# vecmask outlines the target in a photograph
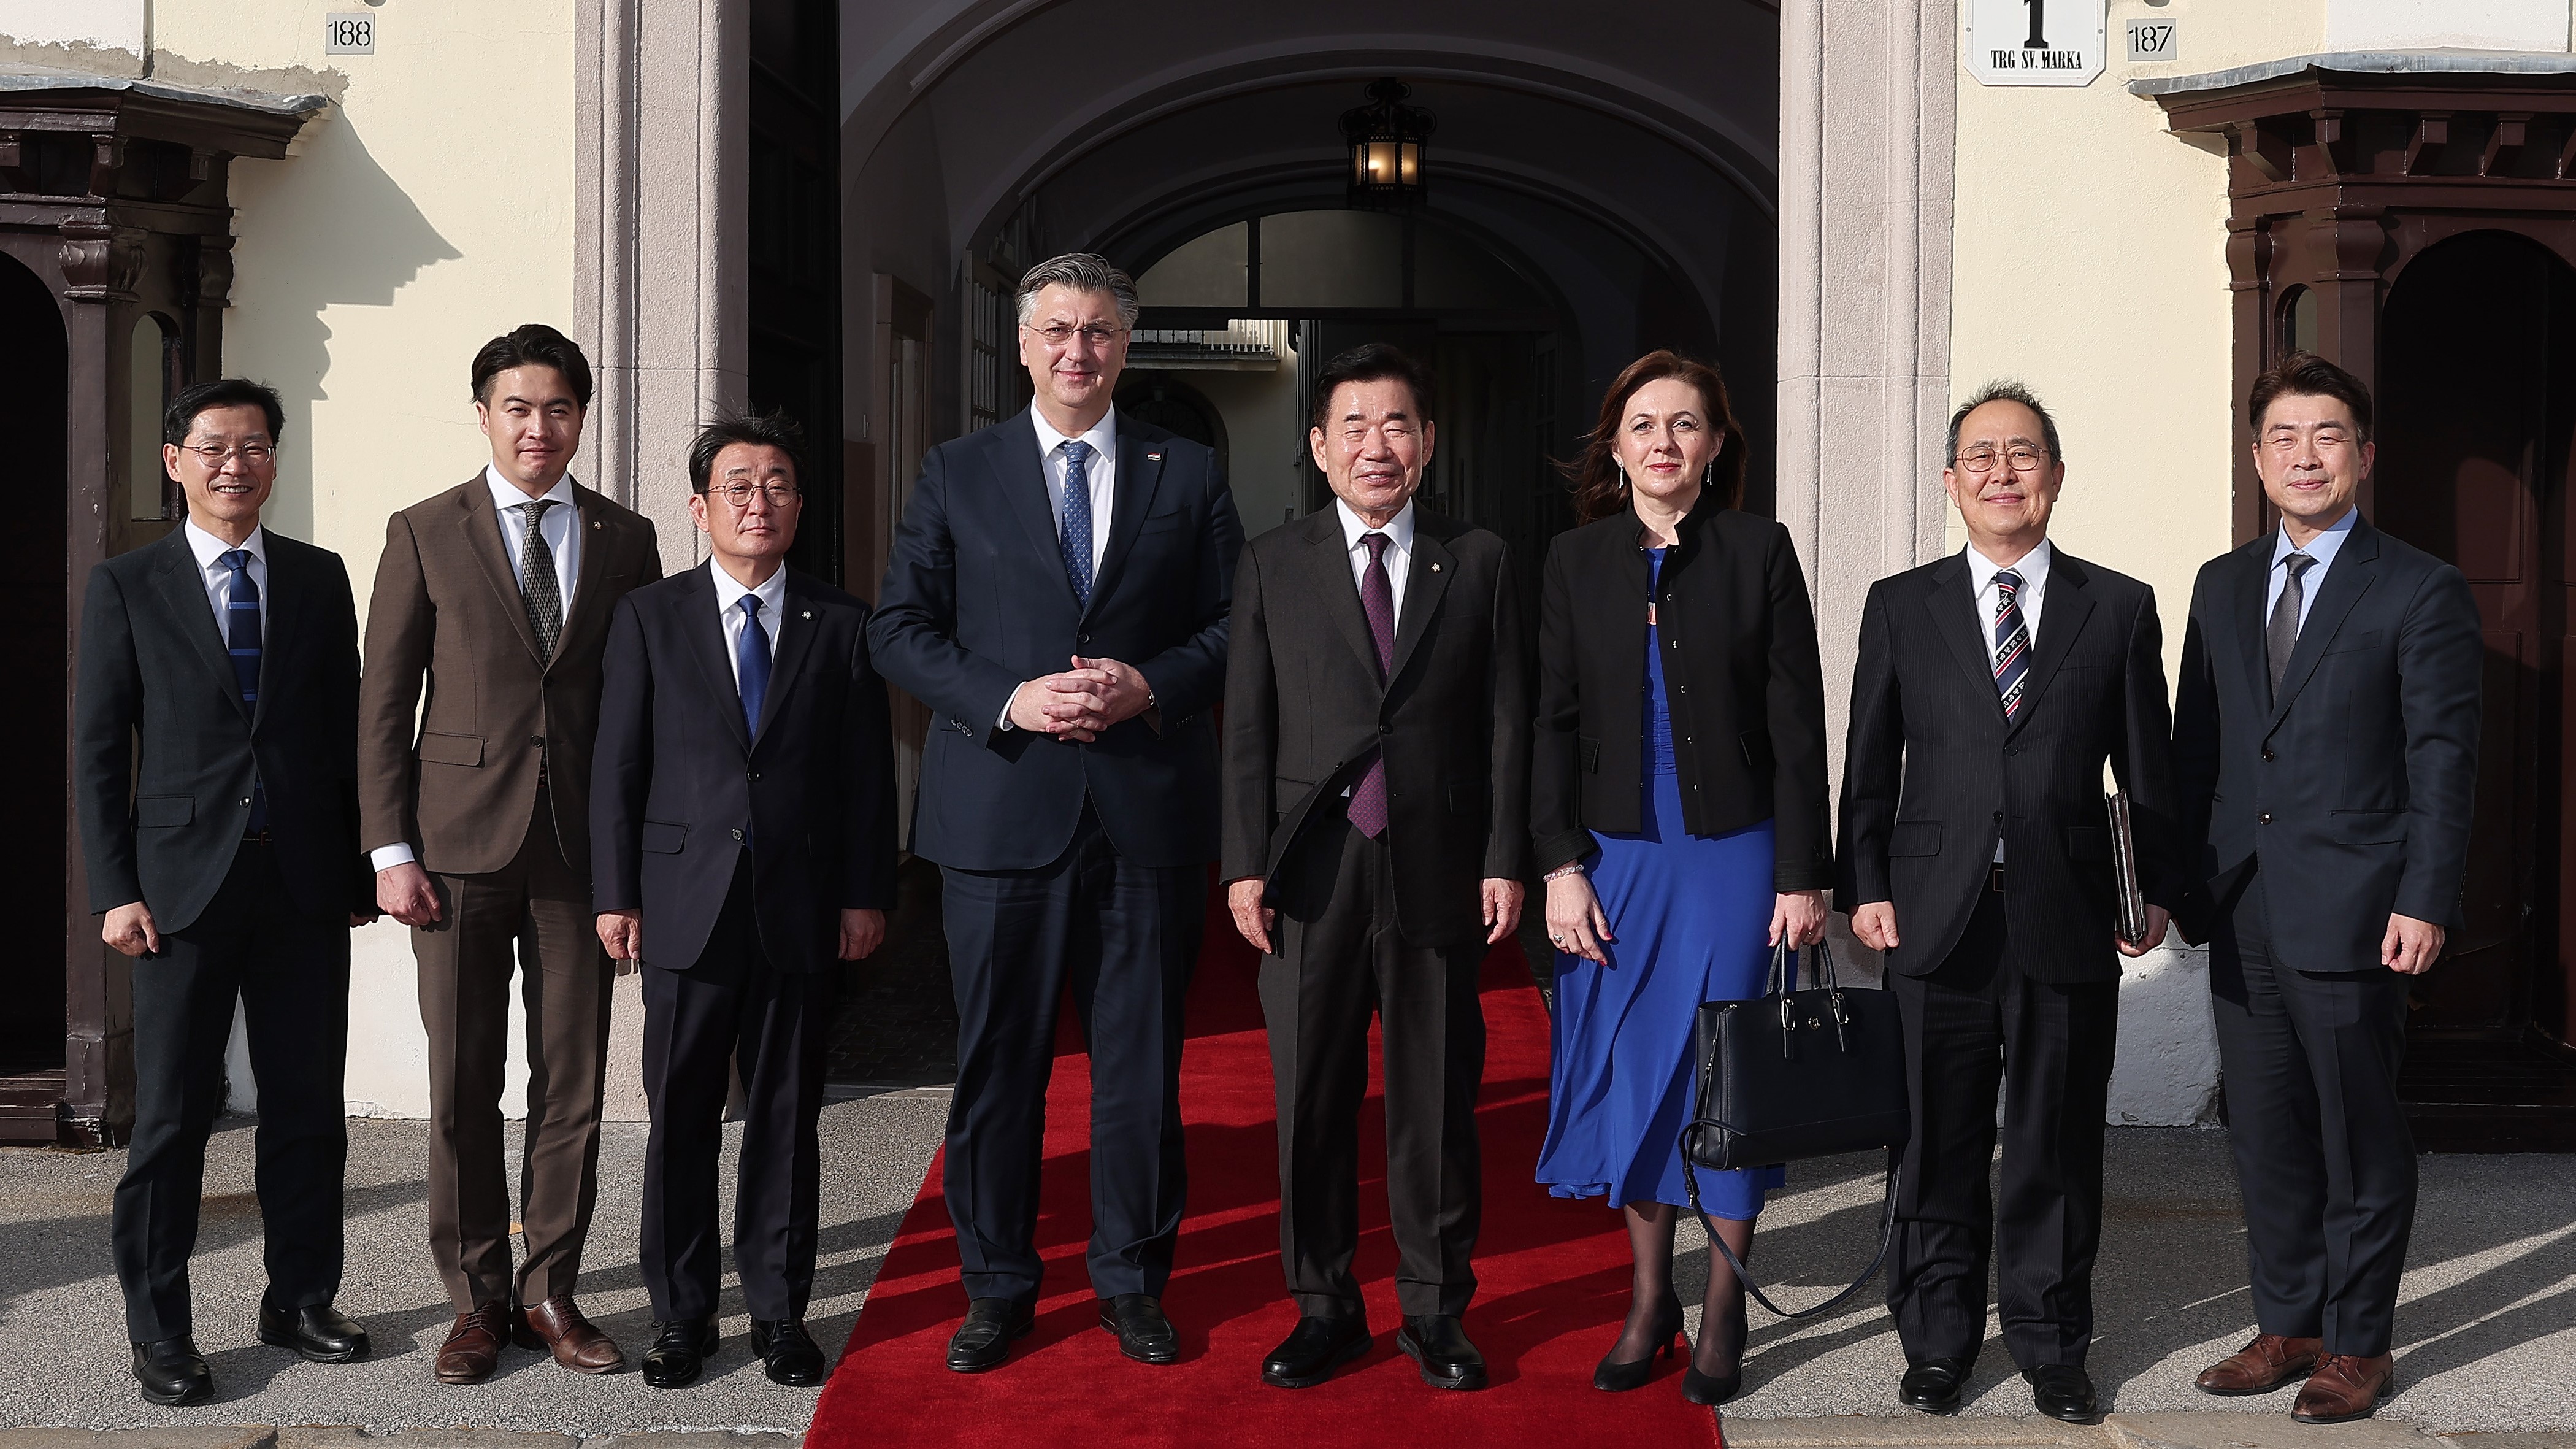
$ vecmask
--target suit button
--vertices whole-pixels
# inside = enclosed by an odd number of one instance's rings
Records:
[[[545,743],[543,735],[531,735],[528,742],[531,748],[543,748]]]
[[[2021,752],[2021,748],[2017,746],[2006,746],[2003,753],[2008,756],[2016,756]]]
[[[758,771],[755,770],[746,772],[746,779],[751,782],[758,782],[761,777]]]
[[[1998,823],[2003,822],[2005,818],[2004,812],[1999,810],[1993,813],[1993,820]]]
[[[743,831],[739,829],[735,829],[730,832],[733,840],[740,842],[745,839],[745,835]]]
[[[2269,748],[2263,750],[2261,757],[2264,762],[2275,762],[2277,757],[2275,751]]]
[[[1078,635],[1077,643],[1088,644],[1091,642],[1091,637],[1088,633]]]
[[[2258,815],[2258,824],[2262,824],[2267,825],[2272,823],[2273,816],[2268,812],[2264,812]]]
[[[1392,733],[1392,725],[1382,723],[1378,728],[1378,732],[1382,735],[1387,735]]]

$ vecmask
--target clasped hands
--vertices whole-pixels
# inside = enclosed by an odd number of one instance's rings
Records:
[[[1139,715],[1149,715],[1148,723],[1159,730],[1159,721],[1151,716],[1152,692],[1138,669],[1115,659],[1095,659],[1074,655],[1070,670],[1030,680],[1017,687],[1009,703],[1008,716],[1014,728],[1089,743],[1112,726]]]

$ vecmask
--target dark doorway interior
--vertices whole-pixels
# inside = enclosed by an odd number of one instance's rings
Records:
[[[803,425],[808,439],[803,513],[789,561],[801,570],[836,584],[842,582],[845,511],[843,499],[839,300],[837,16],[834,0],[755,0],[750,9],[752,63],[749,201],[749,401],[755,412],[784,408]]]
[[[0,1013],[0,1076],[64,1068],[66,981],[58,940],[41,923],[62,919],[68,872],[66,858],[68,669],[63,644],[67,637],[66,468],[68,385],[65,331],[56,300],[41,280],[13,259],[0,257],[0,433],[24,449],[12,494],[21,513],[0,543],[19,618],[0,634],[0,670],[23,695],[12,735],[13,784],[0,798],[0,918],[21,924],[5,960],[7,1010]]]
[[[2416,984],[2405,1090],[2425,1146],[2562,1151],[2576,1146],[2576,1062],[2569,1008],[2576,979],[2576,814],[2576,547],[2571,547],[2570,450],[2576,431],[2576,270],[2537,243],[2504,232],[2473,232],[2431,248],[2399,274],[2385,309],[2375,522],[2459,566],[2481,609],[2486,645],[2479,785],[2461,928],[2440,965]]]

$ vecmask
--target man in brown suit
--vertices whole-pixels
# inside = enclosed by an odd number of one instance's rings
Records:
[[[471,368],[476,414],[493,450],[491,465],[464,483],[392,516],[367,621],[359,746],[361,821],[383,911],[413,927],[421,1007],[430,1049],[429,1225],[433,1257],[458,1314],[434,1367],[441,1382],[475,1383],[493,1372],[505,1336],[581,1373],[622,1369],[619,1347],[582,1317],[572,1295],[593,1206],[613,968],[592,930],[588,794],[608,623],[621,596],[661,575],[652,524],[567,476],[593,387],[582,351],[553,328],[529,323],[485,345]],[[500,1110],[513,964],[523,976],[529,1068],[521,1198],[526,1257],[514,1280]]]

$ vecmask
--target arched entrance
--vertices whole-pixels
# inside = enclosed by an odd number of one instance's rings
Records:
[[[2382,403],[2375,522],[2459,566],[2478,599],[2487,646],[2476,823],[2463,902],[2464,925],[2440,968],[2422,978],[2415,992],[2410,1072],[2420,1089],[2525,1095],[2549,1073],[2526,1036],[2565,1042],[2576,966],[2576,758],[2576,612],[2576,549],[2570,548],[2571,439],[2576,439],[2576,269],[2537,242],[2505,231],[2472,231],[2433,245],[2399,271],[2389,291],[2381,326]]]
[[[7,1011],[0,1011],[0,1079],[61,1071],[65,1063],[66,978],[62,951],[40,924],[63,916],[66,877],[68,676],[65,665],[67,549],[68,349],[60,305],[44,281],[12,258],[0,253],[0,436],[13,440],[13,522],[0,543],[0,567],[11,581],[14,619],[0,634],[0,677],[7,677],[16,706],[11,734],[12,788],[0,793],[0,917],[22,925],[5,959]],[[38,1085],[26,1106],[45,1116],[41,1139],[51,1141],[50,1119],[61,1085],[57,1074]]]

